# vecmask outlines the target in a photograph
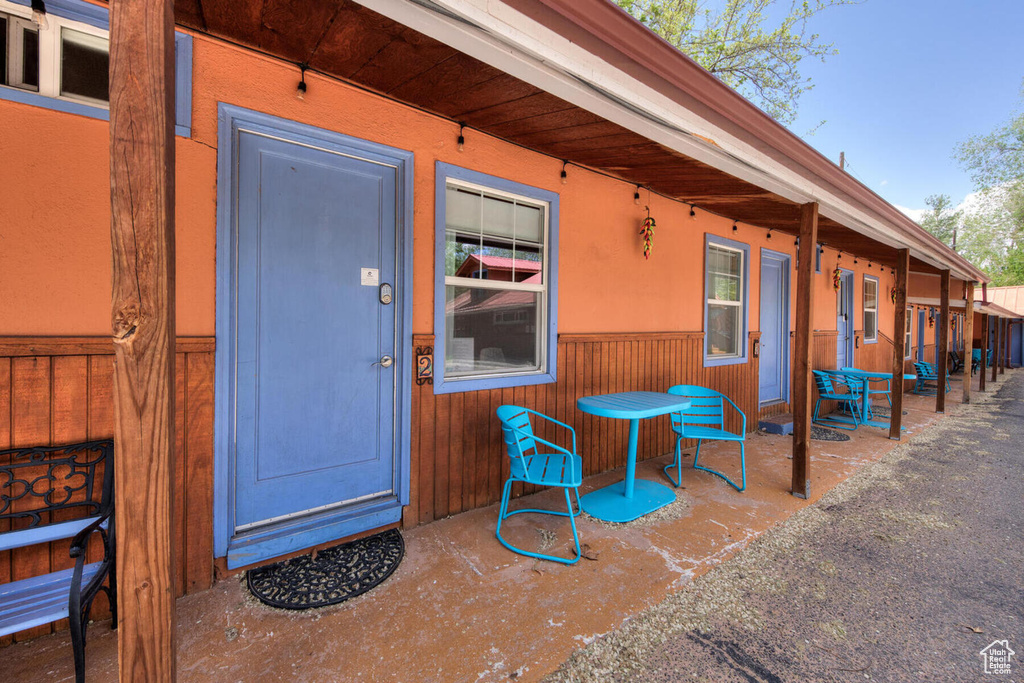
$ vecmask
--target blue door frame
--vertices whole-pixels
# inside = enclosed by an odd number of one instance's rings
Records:
[[[217,252],[217,335],[215,381],[214,542],[215,556],[225,557],[231,569],[396,522],[409,499],[410,448],[413,184],[413,153],[404,151],[230,105],[219,104]],[[381,276],[393,277],[393,302],[390,309],[381,308],[381,349],[395,350],[391,376],[369,382],[370,397],[352,391],[328,398],[340,402],[334,416],[356,415],[346,399],[384,407],[379,428],[369,437],[381,445],[380,451],[352,451],[343,462],[329,462],[327,470],[355,467],[359,477],[369,477],[373,459],[388,460],[378,468],[385,478],[369,485],[382,493],[352,500],[343,493],[338,505],[318,505],[298,495],[293,507],[306,507],[293,513],[274,516],[278,503],[265,488],[251,517],[236,494],[240,472],[245,478],[242,483],[294,476],[291,469],[315,480],[318,460],[303,469],[297,461],[307,456],[295,450],[255,464],[239,461],[239,420],[247,420],[244,431],[264,417],[245,403],[235,403],[242,385],[271,377],[287,389],[293,389],[281,368],[247,359],[253,350],[237,346],[253,323],[238,314],[251,308],[252,287],[239,289],[239,262],[245,258],[246,241],[239,239],[239,219],[262,240],[272,238],[275,201],[290,201],[275,184],[254,183],[238,174],[243,152],[254,139],[262,140],[255,152],[263,155],[259,164],[244,167],[264,170],[270,163],[287,179],[290,159],[296,175],[324,172],[382,192],[381,229],[385,246],[379,252]],[[281,248],[261,254],[255,262],[295,290],[288,273],[295,273],[295,280],[309,279],[311,289],[316,287],[315,275],[330,271],[323,264],[308,271],[295,262],[295,254],[317,254],[327,236],[338,250],[338,235],[296,230],[294,234],[275,237],[291,252],[280,258]],[[350,309],[351,303],[336,298],[319,302],[316,290],[293,305],[312,327],[323,324],[309,307]],[[260,332],[256,349],[303,336],[286,332],[276,335]],[[289,300],[272,301],[270,292],[259,292],[258,305],[287,313]],[[360,304],[373,318],[378,288],[368,285],[371,305]],[[296,364],[314,379],[317,357]],[[343,354],[332,354],[333,370],[343,369]],[[381,391],[394,392],[392,401],[375,402]],[[297,433],[295,423],[270,433]],[[350,366],[365,374],[361,358]],[[266,440],[265,452],[282,445]],[[326,197],[323,205],[337,204],[337,198]],[[394,222],[393,248],[387,229]],[[259,400],[274,405],[264,392]],[[251,211],[254,196],[261,209]],[[290,411],[301,416],[301,404]],[[371,173],[359,173],[360,165]],[[247,198],[240,207],[239,196]],[[330,383],[318,382],[321,389]]]
[[[766,404],[781,401],[789,401],[790,363],[790,345],[789,341],[790,319],[790,269],[791,257],[787,254],[761,248],[760,322],[759,403]]]
[[[841,288],[837,295],[837,368],[854,365],[854,347],[855,325],[854,298],[854,272],[846,269],[841,269]]]

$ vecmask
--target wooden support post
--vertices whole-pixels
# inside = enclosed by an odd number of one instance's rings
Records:
[[[972,381],[973,345],[974,316],[973,307],[973,301],[975,285],[973,281],[966,283],[966,304],[963,327],[964,353],[964,374],[962,403],[970,404],[970,397]]]
[[[951,320],[949,303],[950,281],[951,274],[949,270],[943,270],[941,274],[940,289],[940,322],[939,337],[936,350],[937,372],[939,378],[938,385],[939,389],[936,393],[936,412],[944,414],[945,402],[945,379],[948,369],[950,319]]]
[[[993,330],[993,360],[991,370],[991,381],[995,382],[997,378],[998,368],[1000,360],[1002,336],[1001,337],[1002,327],[1002,317],[994,316],[991,323]]]
[[[812,409],[812,331],[814,276],[818,221],[818,203],[809,203],[802,205],[798,253],[794,353],[793,362],[792,401],[791,406],[794,420],[793,445],[792,495],[806,499],[810,494],[810,440]]]
[[[119,672],[121,681],[175,681],[175,644],[173,528],[174,424],[175,259],[174,238],[174,31],[172,0],[114,0],[110,6],[110,152],[113,274],[114,410]]]
[[[896,297],[893,336],[894,346],[892,364],[892,371],[893,379],[891,387],[891,398],[890,439],[899,440],[902,426],[902,407],[904,391],[904,383],[903,379],[906,353],[907,295],[907,290],[909,271],[909,249],[902,249],[897,251],[896,276]]]
[[[980,346],[979,386],[979,391],[985,391],[986,387],[987,360],[989,329],[989,315],[982,312],[981,317]]]

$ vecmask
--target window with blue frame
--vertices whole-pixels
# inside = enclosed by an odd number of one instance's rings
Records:
[[[446,393],[554,382],[555,375],[558,194],[440,162],[436,163],[436,186],[437,214],[435,312],[435,392]]]
[[[878,333],[878,278],[864,274],[863,289],[863,314],[864,318],[863,323],[864,343],[877,343]]]
[[[747,358],[747,323],[749,259],[749,245],[706,233],[705,268],[705,349],[704,356],[705,366],[745,363]]]
[[[46,12],[33,12],[29,0],[0,0],[0,37],[3,41],[0,53],[0,98],[105,120],[109,119],[109,17],[107,8],[76,0],[48,0],[45,4]],[[183,33],[175,32],[176,134],[188,137],[191,133],[191,37]]]

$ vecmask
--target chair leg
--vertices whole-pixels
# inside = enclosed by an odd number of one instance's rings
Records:
[[[740,441],[741,478],[742,484],[738,485],[728,477],[721,472],[705,467],[699,465],[698,461],[700,446],[703,440],[698,440],[697,454],[695,455],[694,468],[703,471],[710,473],[722,479],[738,491],[743,492],[746,487],[745,458],[745,453],[744,442]]]
[[[672,462],[663,469],[667,477],[677,488],[681,486],[681,443],[682,437],[677,435],[675,445],[674,458]],[[674,466],[676,469],[676,479],[673,479],[670,471]]]
[[[575,515],[572,514],[572,505],[568,489],[564,489],[566,501],[569,512],[569,518],[573,536],[576,553],[575,558],[569,562],[564,562],[567,564],[572,564],[578,561],[581,556],[581,547],[575,520]]]
[[[72,644],[76,683],[85,683],[85,626],[82,611],[82,605],[72,603],[69,616],[69,626]]]
[[[510,478],[506,482],[499,511],[499,518],[496,529],[496,537],[503,546],[518,554],[539,559],[543,559],[563,564],[574,564],[581,558],[581,548],[574,518],[579,515],[581,511],[578,489],[574,488],[577,499],[577,511],[574,513],[568,487],[563,487],[567,508],[567,513],[556,512],[548,510],[530,509],[521,509],[509,513],[508,509],[511,486],[514,481]],[[568,517],[572,531],[576,553],[575,559],[570,559],[533,552],[514,546],[500,535],[501,524],[504,519],[513,515],[527,512]]]
[[[498,539],[503,541],[500,534],[501,523],[506,517],[507,508],[509,500],[509,495],[512,482],[510,477],[503,488],[503,492],[499,512],[499,518],[497,523],[496,532]]]

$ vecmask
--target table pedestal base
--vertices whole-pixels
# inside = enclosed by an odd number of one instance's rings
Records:
[[[589,493],[581,497],[581,505],[583,510],[593,517],[606,521],[620,523],[629,522],[677,500],[675,493],[671,488],[656,482],[636,478],[634,485],[634,494],[631,499],[624,496],[625,481],[621,481]]]

